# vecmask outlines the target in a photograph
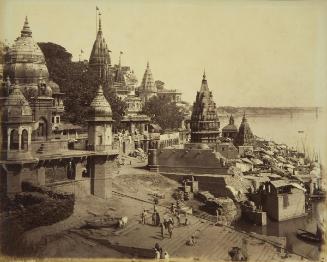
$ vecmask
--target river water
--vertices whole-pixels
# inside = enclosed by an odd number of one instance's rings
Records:
[[[282,114],[284,115],[251,115],[247,116],[252,132],[259,137],[274,141],[278,143],[283,143],[300,151],[305,148],[307,154],[318,156],[322,163],[326,166],[326,155],[327,140],[326,136],[327,132],[325,131],[327,126],[325,113],[321,112],[317,115],[312,113]],[[318,245],[300,240],[296,236],[297,229],[305,229],[312,232],[316,232],[316,220],[318,207],[322,206],[315,201],[312,205],[312,210],[307,216],[282,222],[277,222],[268,220],[267,225],[262,227],[249,224],[243,221],[239,221],[235,226],[240,229],[249,232],[254,232],[267,235],[282,236],[287,238],[287,246],[288,250],[312,259],[319,259],[319,253]],[[225,126],[228,122],[228,117],[220,116],[221,127]],[[237,127],[240,125],[242,116],[235,116],[235,123]]]

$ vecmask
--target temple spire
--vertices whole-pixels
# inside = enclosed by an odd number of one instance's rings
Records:
[[[99,27],[98,31],[101,32],[102,31],[101,18],[101,13],[99,12],[98,16],[99,14]]]
[[[209,91],[209,90],[206,78],[205,70],[204,70],[202,82],[200,90],[200,92]]]
[[[242,122],[246,122],[247,121],[245,112],[244,110],[243,115]]]
[[[32,36],[32,32],[29,26],[28,19],[26,15],[24,25],[22,30],[21,31],[21,36],[24,37],[30,37]]]
[[[234,125],[234,118],[232,114],[231,113],[229,121],[229,125]]]
[[[124,52],[120,51],[119,60],[119,69],[121,66],[121,57],[123,53]]]

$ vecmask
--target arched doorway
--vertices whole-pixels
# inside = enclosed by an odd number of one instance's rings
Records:
[[[39,122],[39,126],[37,130],[37,136],[40,137],[47,137],[47,123],[46,119],[42,118],[40,118],[38,122]]]
[[[10,150],[18,150],[19,148],[19,137],[18,130],[15,129],[11,131],[10,136]]]
[[[28,132],[25,128],[22,132],[21,139],[21,149],[24,150],[28,150]]]

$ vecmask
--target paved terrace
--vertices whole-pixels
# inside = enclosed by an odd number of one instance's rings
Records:
[[[237,231],[230,227],[222,226],[217,226],[208,220],[193,216],[188,215],[189,225],[186,226],[182,225],[174,228],[172,240],[170,239],[166,230],[164,239],[161,238],[160,227],[151,226],[151,214],[149,214],[145,225],[140,223],[140,214],[129,218],[128,224],[125,228],[113,231],[109,228],[93,229],[76,229],[70,230],[70,234],[77,234],[87,239],[115,249],[123,253],[127,253],[133,256],[147,258],[153,258],[153,248],[156,242],[174,258],[183,258],[192,257],[197,259],[210,261],[225,260],[231,260],[228,254],[228,250],[236,245],[240,247],[243,239],[247,239],[248,245],[248,256],[251,261],[286,261],[281,252],[282,249],[278,247],[281,238],[273,237],[263,237],[258,235],[254,236],[249,234]],[[162,218],[170,215],[166,207],[157,207]],[[193,234],[196,238],[196,246],[187,246],[186,242]],[[301,260],[300,256],[293,254],[288,256],[288,259],[295,260]],[[134,201],[136,206],[141,201],[132,197],[130,201]],[[116,193],[114,198],[127,197],[121,194]],[[150,212],[154,208],[149,205]],[[181,216],[182,224],[185,216]]]

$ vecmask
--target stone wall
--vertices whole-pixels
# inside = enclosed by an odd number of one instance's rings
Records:
[[[293,188],[291,193],[287,194],[288,193],[282,194],[268,194],[265,202],[264,203],[264,209],[267,213],[269,217],[277,221],[282,221],[303,216],[305,215],[305,195],[303,191],[299,189]]]
[[[229,175],[200,175],[192,174],[194,178],[198,183],[199,191],[208,191],[214,195],[216,197],[228,197],[233,198],[233,197],[230,191],[226,187],[228,184],[228,179]],[[160,173],[163,175],[169,178],[177,181],[180,182],[187,178],[190,178],[191,174],[187,174],[175,173]]]
[[[228,167],[223,164],[222,159],[217,158],[215,153],[210,149],[159,149],[157,153],[158,157],[159,172],[170,172],[203,174],[227,174]]]

